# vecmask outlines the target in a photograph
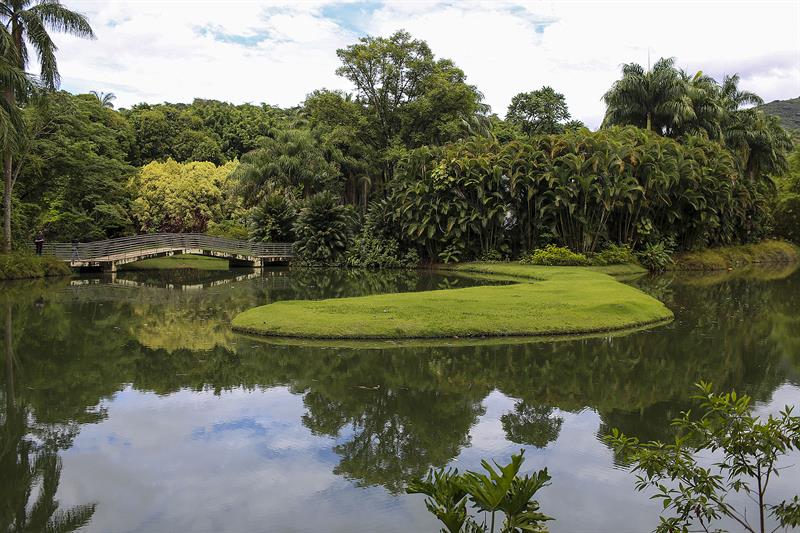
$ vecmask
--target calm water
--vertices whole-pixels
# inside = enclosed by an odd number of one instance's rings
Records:
[[[439,527],[425,509],[422,497],[402,494],[404,480],[424,473],[430,465],[475,468],[482,457],[503,460],[520,448],[526,449],[526,470],[547,466],[555,480],[541,494],[542,510],[558,519],[550,525],[553,532],[640,532],[657,524],[658,506],[633,489],[633,479],[598,438],[614,426],[645,438],[670,438],[669,419],[688,407],[693,382],[703,379],[754,395],[762,413],[800,402],[800,272],[787,270],[716,276],[644,279],[633,282],[668,304],[678,318],[670,325],[630,335],[588,340],[464,346],[302,347],[274,344],[232,333],[226,324],[245,307],[283,299],[336,297],[470,285],[470,279],[404,272],[302,272],[135,273],[53,282],[17,282],[0,285],[0,312],[3,328],[2,412],[0,442],[0,531],[24,516],[35,532],[47,518],[86,522],[82,532],[435,531]],[[800,466],[786,472],[772,485],[773,496],[783,498],[800,486]]]

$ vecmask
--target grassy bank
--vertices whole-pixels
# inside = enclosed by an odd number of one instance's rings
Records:
[[[541,279],[542,271],[546,272],[551,269],[565,268],[569,271],[576,269],[602,273],[615,277],[626,277],[632,275],[646,274],[647,270],[639,265],[633,264],[622,264],[603,266],[573,267],[546,267],[522,264],[518,262],[506,262],[486,263],[474,262],[472,263],[460,263],[448,265],[438,265],[436,269],[468,273],[497,275],[523,279]]]
[[[227,259],[187,254],[176,254],[176,255],[152,258],[139,261],[120,266],[120,270],[155,270],[178,269],[211,270],[216,271],[229,269],[229,264]]]
[[[6,254],[0,253],[0,280],[40,278],[55,276],[67,276],[72,273],[68,265],[52,256],[38,256],[31,253],[16,253]]]
[[[792,263],[800,261],[800,250],[797,246],[784,241],[768,240],[759,243],[737,246],[714,248],[693,252],[688,252],[677,255],[671,270],[700,271],[726,270],[753,264],[769,264]]]
[[[578,267],[550,267],[479,263],[458,266],[455,270],[495,276],[516,281],[513,285],[490,286],[312,301],[283,301],[251,309],[236,316],[231,324],[236,331],[262,335],[319,339],[389,339],[496,336],[565,335],[620,330],[668,320],[674,315],[663,304],[640,291],[594,269]]]

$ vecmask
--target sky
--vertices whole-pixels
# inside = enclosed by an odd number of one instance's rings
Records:
[[[139,102],[190,102],[195,98],[211,98],[237,103],[266,103],[283,107],[300,104],[308,93],[319,88],[354,90],[350,82],[334,74],[339,62],[335,52],[367,35],[387,36],[401,28],[428,42],[437,57],[451,59],[466,72],[469,82],[477,86],[494,112],[503,117],[513,95],[548,85],[565,95],[572,116],[595,128],[604,114],[602,95],[619,76],[621,64],[654,62],[660,57],[675,57],[679,67],[691,72],[700,70],[720,80],[724,74],[740,73],[742,88],[754,91],[767,101],[800,97],[800,1],[673,0],[599,1],[345,1],[63,0],[63,4],[88,16],[98,38],[89,42],[65,35],[55,35],[63,89],[73,92],[103,91],[115,93],[117,107],[128,107]]]

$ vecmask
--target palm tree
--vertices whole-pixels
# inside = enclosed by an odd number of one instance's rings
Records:
[[[14,93],[26,93],[31,85],[23,70],[19,68],[14,60],[15,52],[15,46],[12,36],[4,26],[0,25],[0,89]],[[20,111],[15,102],[7,98],[0,97],[0,153],[5,154],[12,152],[17,146],[20,132],[25,128]],[[10,251],[11,217],[11,193],[13,185],[13,179],[7,174],[4,183],[3,203],[4,225],[3,251]]]
[[[115,94],[111,92],[107,93],[95,91],[89,91],[98,101],[102,107],[110,109],[114,108],[113,102],[116,98]]]
[[[729,112],[733,112],[738,110],[743,106],[753,106],[763,104],[763,100],[756,94],[752,92],[739,90],[738,85],[740,78],[738,74],[730,76],[726,75],[720,88],[722,106]]]
[[[653,131],[663,135],[672,135],[674,130],[687,120],[691,120],[694,116],[691,99],[687,93],[687,85],[674,65],[674,58],[662,58],[647,72],[642,66],[632,63],[623,65],[622,71],[623,75],[603,97],[607,110],[603,123],[603,127],[614,125],[633,125]]]
[[[787,155],[792,147],[792,138],[781,126],[777,117],[766,115],[757,108],[741,108],[745,106],[758,106],[764,102],[757,94],[739,89],[738,85],[740,78],[738,74],[725,76],[720,88],[720,104],[725,111],[723,125],[724,143],[737,157],[741,170],[749,179],[754,180],[760,175],[779,174],[787,169]]]
[[[687,122],[682,128],[682,133],[695,134],[706,134],[710,139],[717,140],[722,137],[722,123],[725,110],[721,104],[719,84],[713,78],[698,71],[693,77],[682,71],[682,75],[687,85],[687,93],[692,103],[694,114],[693,119]]]
[[[59,85],[60,79],[55,54],[57,47],[47,31],[58,31],[85,38],[95,38],[86,16],[69,10],[56,0],[0,0],[0,19],[10,37],[11,45],[2,50],[4,60],[24,72],[29,62],[28,43],[33,47],[41,67],[39,81],[45,89],[54,89]],[[4,251],[11,251],[11,191],[13,187],[13,146],[4,146],[4,247]],[[2,85],[4,108],[16,107],[17,100],[25,95],[21,87],[6,83],[5,79],[0,78]]]

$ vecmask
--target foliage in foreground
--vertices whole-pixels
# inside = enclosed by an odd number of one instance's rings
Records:
[[[406,489],[409,494],[424,494],[426,507],[444,524],[443,533],[462,533],[495,532],[497,513],[502,513],[504,520],[499,531],[505,533],[546,531],[543,523],[552,519],[539,511],[539,503],[533,499],[538,490],[548,485],[551,479],[546,468],[520,477],[519,471],[524,461],[524,449],[518,454],[512,455],[511,462],[504,466],[494,463],[494,467],[484,460],[480,463],[487,473],[468,471],[460,475],[457,469],[430,470],[426,478],[411,481]],[[467,510],[467,502],[484,517],[479,523]]]
[[[765,524],[769,515],[782,527],[800,526],[800,500],[797,495],[790,501],[771,503],[766,499],[770,480],[779,475],[781,458],[791,451],[800,449],[800,417],[792,416],[792,408],[788,406],[776,417],[770,415],[765,421],[751,414],[751,397],[733,392],[722,394],[714,393],[710,384],[701,382],[698,386],[699,392],[694,398],[700,402],[700,416],[688,410],[672,422],[678,433],[673,444],[667,444],[657,441],[643,443],[614,429],[606,439],[621,456],[633,464],[632,470],[637,474],[636,490],[652,489],[656,491],[652,498],[662,500],[664,511],[669,510],[671,516],[663,516],[655,532],[662,533],[697,531],[723,531],[718,528],[720,520],[727,519],[737,524],[737,529],[754,533],[764,533],[778,529],[767,529]],[[745,494],[755,505],[755,513],[744,504],[732,503],[728,497],[735,493]],[[697,455],[712,455],[718,459],[709,468],[698,463]]]

